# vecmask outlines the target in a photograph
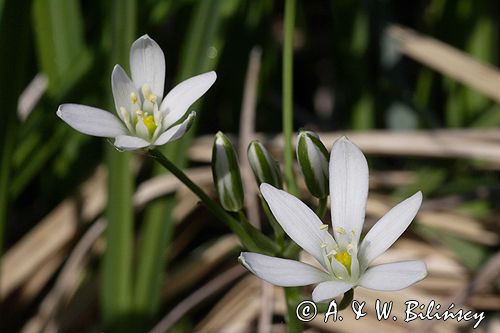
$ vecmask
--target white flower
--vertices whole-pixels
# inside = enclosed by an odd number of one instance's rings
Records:
[[[163,98],[165,75],[165,60],[163,52],[157,43],[145,34],[132,44],[130,52],[130,65],[132,76],[132,81],[120,65],[115,65],[111,78],[113,96],[118,117],[109,112],[97,108],[75,104],[62,104],[56,114],[69,125],[78,131],[93,136],[115,138],[114,145],[120,150],[132,150],[162,145],[180,138],[189,128],[196,114],[192,111],[186,119],[182,121],[190,106],[208,90],[216,80],[216,75],[213,71],[193,77],[182,82],[175,87]]]
[[[387,250],[407,228],[415,216],[421,204],[423,194],[419,192],[397,205],[378,221],[360,243],[360,236],[364,220],[368,189],[368,168],[366,160],[360,149],[344,137],[336,141],[332,149],[329,165],[333,236],[328,232],[328,225],[323,224],[310,208],[293,196],[268,184],[262,184],[260,189],[272,212],[286,233],[300,246],[314,257],[321,265],[322,269],[293,260],[272,257],[255,253],[243,252],[239,258],[240,262],[255,275],[273,284],[286,287],[318,284],[313,291],[312,297],[315,302],[327,301],[357,286],[384,291],[391,291],[403,289],[423,279],[427,274],[426,265],[421,261],[403,261],[369,267],[369,264]]]

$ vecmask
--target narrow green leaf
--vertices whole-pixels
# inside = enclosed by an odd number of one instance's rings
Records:
[[[114,146],[106,145],[106,158],[108,169],[108,202],[106,212],[108,224],[106,232],[107,245],[102,264],[102,281],[100,289],[101,303],[101,308],[105,331],[114,332],[132,332],[136,330],[137,318],[132,316],[133,310],[132,258],[133,250],[133,207],[132,203],[133,179],[131,164],[131,154],[117,151]],[[109,61],[110,69],[117,63],[128,68],[130,47],[135,38],[135,22],[136,4],[135,0],[113,0],[109,10],[111,14],[111,34],[112,44]],[[109,110],[114,108],[111,91],[109,91]]]
[[[37,53],[40,69],[47,76],[49,81],[48,91],[52,96],[60,97],[71,88],[82,75],[87,71],[91,64],[91,59],[90,55],[86,49],[83,37],[83,24],[82,17],[79,6],[79,1],[75,0],[35,0],[33,3],[33,19],[34,31],[36,39]]]
[[[295,16],[296,0],[286,0],[285,5],[284,37],[283,54],[282,77],[283,93],[282,97],[283,111],[282,117],[284,145],[284,174],[288,191],[293,194],[297,194],[298,190],[293,169],[293,161],[294,151],[292,142],[293,122],[293,39],[295,23]]]
[[[14,1],[1,2],[0,33],[0,63],[4,64],[0,68],[0,116],[2,120],[0,124],[0,256],[3,249],[4,233],[6,223],[7,223],[12,156],[15,148],[18,123],[16,117],[17,98],[27,83],[27,71],[30,59],[28,49],[31,41],[29,25],[30,1],[22,0]]]

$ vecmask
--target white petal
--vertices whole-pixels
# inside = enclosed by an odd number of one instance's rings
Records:
[[[327,230],[321,229],[322,223],[315,213],[306,205],[300,200],[284,191],[275,188],[269,184],[263,183],[260,188],[262,194],[277,221],[292,240],[317,259],[319,263],[324,264],[322,244],[326,244],[330,249],[335,242]]]
[[[417,192],[416,194],[400,203],[383,216],[371,229],[366,235],[361,244],[359,257],[361,261],[360,266],[367,267],[369,263],[379,256],[389,248],[401,235],[407,228],[417,213],[422,201],[422,192]]]
[[[150,145],[151,144],[147,141],[143,139],[138,137],[125,135],[122,135],[117,137],[116,136],[114,144],[118,149],[126,151],[134,150],[142,148],[144,148]]]
[[[368,188],[368,169],[367,162],[363,154],[358,147],[351,143],[345,136],[336,141],[332,148],[329,167],[330,176],[331,214],[334,233],[336,240],[347,237],[357,244],[364,222]]]
[[[216,73],[213,71],[195,76],[182,82],[173,88],[165,97],[159,109],[166,114],[164,119],[163,126],[168,127],[180,120],[188,110],[189,107],[197,100],[212,86],[216,79]]]
[[[147,35],[144,35],[136,40],[131,46],[130,55],[130,64],[132,76],[132,79],[137,89],[140,90],[144,84],[148,84],[151,88],[152,92],[160,99],[163,97],[165,74],[165,59],[163,51],[156,42]]]
[[[101,137],[114,137],[125,134],[128,132],[121,121],[111,113],[100,109],[88,106],[76,104],[61,104],[56,113],[60,118],[77,131],[89,135]]]
[[[154,143],[155,146],[159,146],[178,139],[183,136],[185,132],[189,129],[193,122],[196,115],[196,112],[193,111],[182,123],[174,126],[169,129],[163,133],[158,137]]]
[[[319,284],[315,287],[313,291],[312,296],[314,302],[323,302],[328,301],[344,293],[353,287],[352,284],[340,281],[327,281]]]
[[[272,284],[285,287],[300,286],[308,285],[324,281],[329,279],[328,274],[310,265],[298,261],[272,257],[256,253],[242,252],[240,255],[239,260],[245,267],[260,278]]]
[[[427,274],[426,266],[424,262],[416,260],[417,261],[406,261],[380,265],[369,268],[362,276],[358,284],[366,288],[384,291],[394,291],[403,289],[425,278]]]
[[[115,105],[116,110],[120,117],[122,117],[120,113],[120,108],[124,107],[128,112],[135,111],[132,106],[131,97],[131,93],[134,93],[138,99],[138,106],[140,103],[139,99],[140,97],[133,83],[120,65],[115,65],[112,74],[112,91],[114,99]]]

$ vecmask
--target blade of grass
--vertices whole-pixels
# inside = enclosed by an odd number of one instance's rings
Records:
[[[78,1],[72,0],[68,1],[62,0],[34,0],[32,8],[33,12],[32,21],[34,28],[35,48],[39,69],[48,80],[49,84],[49,94],[58,99],[64,95],[80,79],[90,66],[91,58],[84,45],[82,22]],[[61,140],[64,131],[63,127],[68,127],[58,122],[52,123],[48,122],[45,115],[39,115],[45,110],[37,109],[23,125],[24,135],[20,135],[25,141],[19,143],[20,150],[15,152],[16,164],[10,187],[10,197],[15,198],[35,176],[39,174],[48,161],[59,149],[62,144],[66,144],[68,140]],[[55,126],[50,129],[54,134],[47,138],[42,129],[46,125]],[[45,141],[44,145],[40,147],[39,141]]]
[[[407,28],[394,25],[388,28],[387,33],[398,42],[398,47],[400,51],[415,60],[475,90],[498,102],[500,101],[500,93],[497,88],[500,84],[500,72],[493,66],[479,62],[466,53],[461,51],[435,39],[424,35],[419,34]]]
[[[29,183],[33,178],[43,167],[47,161],[58,149],[61,142],[64,142],[64,138],[69,132],[67,127],[57,126],[52,136],[46,140],[44,145],[40,147],[36,147],[30,154],[28,162],[23,164],[15,174],[10,186],[10,196],[13,198],[17,197],[20,193]]]
[[[131,315],[132,310],[132,264],[133,242],[133,211],[132,200],[133,182],[131,167],[131,154],[119,152],[110,144],[106,148],[106,157],[108,169],[108,201],[106,213],[108,222],[106,233],[107,245],[102,264],[102,281],[100,289],[100,299],[105,331],[114,332],[129,332],[134,331],[134,319]],[[128,63],[129,50],[135,36],[136,24],[136,0],[113,0],[111,4],[111,37],[112,43],[110,65],[118,63],[125,67]],[[113,105],[112,100],[108,105]]]
[[[37,49],[38,62],[43,73],[47,76],[49,81],[48,92],[51,95],[59,98],[64,95],[89,68],[91,64],[91,58],[86,49],[83,37],[83,22],[79,7],[79,2],[75,0],[35,0],[33,4],[33,22],[36,28],[35,33]]]
[[[295,20],[295,10],[296,4],[295,0],[286,0],[285,5],[284,36],[282,71],[283,89],[282,104],[283,102],[283,124],[284,148],[284,173],[289,192],[295,195],[298,191],[293,169],[293,158],[294,154],[292,142],[293,122],[293,39]]]
[[[294,151],[292,143],[293,123],[293,39],[295,20],[295,14],[296,0],[286,0],[285,5],[284,36],[282,74],[283,86],[283,120],[284,156],[284,174],[287,186],[287,190],[292,194],[297,194],[298,190],[293,169],[293,161]],[[286,288],[284,289],[288,314],[286,318],[287,324],[288,332],[292,333],[297,332],[302,332],[302,326],[295,314],[295,309],[298,303],[300,292],[299,288]]]
[[[16,140],[17,127],[16,112],[17,99],[23,88],[23,85],[27,82],[26,77],[29,60],[28,55],[28,49],[30,41],[29,16],[30,10],[30,1],[25,0],[23,1],[9,1],[1,3],[2,15],[0,18],[0,44],[4,46],[0,50],[0,60],[3,66],[0,66],[0,113],[2,120],[0,123],[0,258],[3,249],[4,237],[4,232],[7,221],[9,197],[9,181],[10,177],[12,156]]]

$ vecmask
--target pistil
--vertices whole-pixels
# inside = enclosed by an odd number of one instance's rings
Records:
[[[348,251],[340,251],[342,252],[337,252],[334,256],[336,260],[340,262],[347,270],[349,273],[350,275],[351,273],[351,266],[352,258]]]

